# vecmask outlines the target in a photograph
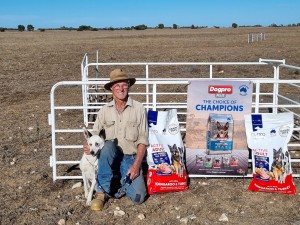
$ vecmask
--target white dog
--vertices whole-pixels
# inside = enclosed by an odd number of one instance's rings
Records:
[[[84,129],[84,135],[90,148],[90,155],[84,153],[81,159],[80,164],[80,169],[82,172],[83,182],[84,186],[85,198],[87,199],[86,204],[86,205],[90,205],[92,198],[93,192],[95,188],[96,182],[96,176],[98,168],[98,155],[103,147],[104,146],[105,138],[104,130],[100,131],[100,135],[92,135],[84,126],[83,131]]]

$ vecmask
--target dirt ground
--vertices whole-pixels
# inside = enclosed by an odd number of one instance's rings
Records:
[[[47,121],[50,110],[50,90],[55,83],[64,80],[81,80],[80,64],[85,53],[94,54],[98,49],[101,62],[218,62],[222,61],[235,62],[240,61],[257,62],[259,58],[272,59],[286,59],[287,64],[300,66],[300,28],[225,28],[221,29],[121,31],[106,31],[88,32],[66,31],[4,32],[0,33],[0,91],[1,112],[0,117],[1,134],[0,165],[0,178],[0,224],[64,224],[103,224],[236,224],[283,224],[300,225],[300,181],[298,177],[293,180],[297,188],[297,195],[289,195],[270,193],[251,193],[247,189],[251,179],[235,178],[218,179],[204,178],[190,178],[189,190],[182,192],[152,195],[143,205],[134,205],[125,198],[118,200],[110,199],[103,212],[92,212],[85,204],[82,188],[71,188],[79,180],[60,180],[53,182],[49,158],[51,154],[51,131]],[[247,34],[251,32],[264,32],[267,38],[263,42],[247,43]],[[229,221],[219,221],[223,213]],[[286,74],[296,78],[297,74]],[[120,215],[120,211],[124,211],[124,215]]]

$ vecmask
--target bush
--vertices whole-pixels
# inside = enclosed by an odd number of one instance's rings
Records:
[[[158,24],[158,28],[160,29],[164,29],[164,24]]]
[[[22,31],[21,32],[25,30],[25,26],[23,25],[18,25],[18,31]]]
[[[34,31],[34,29],[33,25],[29,24],[28,26],[27,24],[27,30],[30,31]]]
[[[239,27],[238,26],[238,24],[236,23],[232,23],[232,27],[235,28]]]
[[[83,25],[79,26],[80,27],[76,30],[79,31],[90,30],[94,29],[90,26]]]
[[[137,30],[143,30],[147,29],[147,26],[143,24],[141,25],[134,26],[134,29]]]

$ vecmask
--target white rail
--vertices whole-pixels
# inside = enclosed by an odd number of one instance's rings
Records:
[[[58,145],[56,142],[58,133],[80,133],[81,129],[78,127],[59,129],[56,126],[56,116],[57,111],[68,110],[77,110],[82,111],[92,107],[85,105],[75,105],[69,106],[59,105],[55,105],[55,92],[58,87],[75,86],[84,86],[94,84],[98,84],[102,85],[106,82],[102,81],[93,81],[95,82],[87,81],[63,81],[54,85],[51,91],[51,113],[49,116],[49,123],[52,127],[52,155],[50,161],[53,168],[53,180],[62,179],[75,179],[82,178],[79,176],[59,176],[57,173],[57,165],[64,165],[75,164],[79,162],[79,158],[72,160],[57,160],[57,151],[62,151],[65,149],[73,149],[78,151],[79,148],[82,153],[82,145]],[[170,85],[184,85],[188,84],[188,80],[182,81],[142,81],[138,80],[136,84],[137,86],[144,85],[149,85],[152,92],[143,93],[146,96],[152,96],[152,98],[146,102],[144,102],[146,108],[155,110],[156,109],[176,108],[185,110],[182,113],[185,116],[186,102],[179,103],[169,102],[158,102],[157,98],[162,95],[166,94],[162,92],[156,92],[157,86]],[[252,106],[255,112],[259,112],[263,109],[269,108],[270,107],[278,109],[279,108],[284,108],[289,109],[292,111],[300,108],[300,103],[294,104],[294,101],[290,104],[280,104],[274,105],[273,103],[269,104],[260,103],[260,97],[259,88],[261,84],[273,83],[280,84],[288,84],[292,82],[300,84],[300,81],[288,80],[275,81],[273,80],[252,80],[256,86],[256,92],[253,94],[256,96]],[[299,140],[295,143],[291,143],[288,145],[292,147],[296,147],[299,149],[300,145]],[[185,123],[181,121],[182,127],[182,132],[185,132]],[[299,163],[300,159],[292,159],[292,162]],[[299,132],[300,129],[296,127],[295,130]],[[298,113],[295,113],[295,116],[300,117]],[[294,174],[294,176],[299,176],[300,174]],[[100,108],[101,106],[96,107]],[[185,95],[187,94],[183,93]]]
[[[51,111],[48,117],[52,132],[52,154],[50,157],[50,165],[53,171],[53,180],[62,179],[81,179],[81,176],[64,174],[58,169],[58,165],[66,167],[79,163],[80,157],[76,157],[69,160],[64,158],[59,160],[57,155],[69,150],[81,154],[82,152],[82,144],[67,143],[60,135],[73,135],[83,132],[78,124],[74,123],[63,126],[56,117],[61,112],[76,111],[79,116],[80,124],[92,125],[94,121],[89,121],[89,115],[96,115],[96,111],[90,113],[90,110],[99,110],[106,102],[95,102],[91,104],[88,99],[93,96],[111,95],[103,91],[92,92],[92,86],[101,87],[108,81],[108,76],[98,76],[105,67],[127,66],[143,68],[144,74],[142,77],[136,77],[137,81],[130,93],[133,98],[138,98],[144,104],[147,109],[160,110],[171,108],[177,108],[181,130],[184,134],[186,124],[185,120],[186,114],[187,85],[189,80],[196,79],[252,80],[255,86],[254,90],[252,108],[255,113],[272,111],[274,114],[283,111],[293,112],[296,121],[300,119],[300,100],[298,94],[289,95],[281,90],[282,85],[289,85],[295,93],[299,93],[300,85],[300,79],[280,79],[280,69],[296,70],[300,72],[300,67],[285,64],[285,60],[263,59],[259,59],[259,62],[158,62],[98,63],[98,53],[96,57],[96,63],[89,63],[88,56],[86,53],[81,64],[81,81],[62,81],[57,83],[52,87],[50,95],[51,107]],[[250,77],[252,78],[226,77],[220,78],[220,74],[215,70],[217,66],[235,67],[246,66],[250,69],[257,65],[260,68],[271,68],[270,78]],[[153,77],[154,69],[158,66],[161,72],[170,67],[177,67],[179,66],[192,67],[196,66],[207,67],[206,78],[182,77],[177,78]],[[289,147],[296,157],[292,159],[292,164],[296,165],[300,163],[300,157],[296,156],[300,154],[300,126],[296,122],[294,130],[293,141],[289,143]],[[63,99],[55,95],[58,90],[76,88],[81,88],[80,96],[76,102],[71,104],[68,99]],[[89,72],[91,68],[96,69],[96,76],[92,76]],[[296,177],[300,177],[300,168],[299,172],[292,174]],[[252,178],[252,173],[247,175]],[[267,91],[263,90],[268,86]],[[60,104],[57,103],[59,99]]]

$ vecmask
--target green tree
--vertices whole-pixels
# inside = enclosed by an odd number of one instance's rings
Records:
[[[143,30],[147,29],[147,26],[143,24],[141,25],[134,26],[134,29],[137,30]]]
[[[18,31],[22,31],[21,32],[25,30],[25,26],[23,25],[18,25]]]
[[[238,24],[236,23],[232,23],[232,27],[235,28],[239,27],[238,26]]]
[[[81,31],[88,30],[92,30],[92,27],[90,26],[84,25],[80,25],[82,26],[78,26],[80,27],[76,30]]]
[[[177,29],[178,28],[177,24],[173,24],[173,29]]]
[[[158,28],[160,29],[164,29],[164,24],[158,24]]]
[[[27,24],[27,31],[34,31],[34,29],[33,25],[29,24],[28,26]]]

